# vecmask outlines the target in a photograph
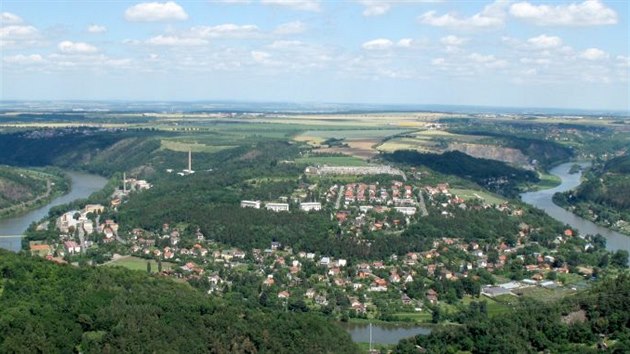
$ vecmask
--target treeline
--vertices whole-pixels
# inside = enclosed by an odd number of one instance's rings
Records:
[[[201,292],[168,279],[161,279],[139,272],[118,268],[73,267],[0,250],[0,352],[7,353],[43,352],[124,353],[353,353],[358,351],[346,332],[316,315],[299,313],[270,311],[256,304],[232,299],[210,299]]]
[[[419,336],[401,341],[394,350],[395,353],[452,353],[459,352],[482,353],[598,353],[603,351],[610,353],[626,353],[630,351],[630,304],[627,300],[630,296],[630,276],[625,272],[616,278],[607,278],[592,289],[572,297],[566,298],[558,302],[544,303],[531,299],[520,301],[513,312],[508,313],[489,318],[486,311],[479,304],[472,303],[466,315],[462,317],[465,321],[463,326],[438,327],[428,336]]]
[[[514,197],[518,194],[518,184],[523,183],[537,182],[539,177],[533,172],[512,167],[502,162],[486,159],[475,158],[457,151],[446,152],[442,154],[424,153],[405,150],[382,155],[383,158],[389,161],[414,166],[425,166],[435,171],[449,175],[453,175],[470,180],[490,190],[507,196]]]
[[[554,202],[565,207],[573,207],[575,213],[598,222],[607,226],[614,226],[620,220],[630,221],[630,154],[617,157],[605,162],[597,161],[584,175],[585,179],[579,187],[574,190],[554,195]]]

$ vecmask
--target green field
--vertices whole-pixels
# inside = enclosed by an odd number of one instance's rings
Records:
[[[409,130],[395,129],[350,129],[346,130],[309,130],[300,135],[309,137],[322,138],[326,139],[331,138],[355,140],[368,139],[379,139],[394,135],[403,133]]]
[[[425,311],[419,312],[412,312],[396,313],[392,315],[397,319],[402,321],[406,321],[413,320],[414,322],[427,323],[431,322],[432,318],[432,315],[430,311],[426,310]]]
[[[295,162],[299,164],[314,165],[342,166],[366,166],[369,164],[361,159],[355,157],[349,156],[315,156],[302,157],[295,160]]]
[[[104,265],[109,266],[119,266],[133,270],[137,270],[146,272],[147,268],[147,262],[151,262],[151,269],[152,273],[156,273],[158,270],[158,266],[156,260],[148,260],[133,256],[125,256],[113,261],[109,262]],[[162,270],[170,270],[177,266],[173,263],[167,262],[162,262]]]
[[[449,191],[452,194],[456,195],[465,200],[468,200],[476,198],[481,199],[490,204],[500,204],[506,201],[504,199],[491,193],[475,190],[468,189],[464,189],[450,188]]]

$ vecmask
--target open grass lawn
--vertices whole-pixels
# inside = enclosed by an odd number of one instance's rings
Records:
[[[123,257],[105,264],[107,266],[119,266],[127,268],[133,270],[137,270],[146,272],[147,268],[147,262],[151,262],[151,269],[152,273],[156,273],[158,270],[158,263],[154,260],[148,260],[133,256],[123,256]],[[172,269],[176,266],[174,263],[166,262],[162,262],[162,270],[168,270]]]
[[[342,166],[366,166],[368,165],[365,161],[355,157],[349,156],[320,156],[315,155],[296,159],[296,163],[300,164],[315,165]]]
[[[403,321],[412,320],[416,322],[431,322],[432,318],[432,315],[430,311],[426,310],[419,312],[412,312],[396,313],[392,315],[396,318]]]
[[[464,199],[464,200],[468,200],[476,198],[481,199],[490,204],[501,204],[506,200],[498,196],[491,193],[475,190],[467,189],[449,188],[450,193],[454,194]]]
[[[560,299],[566,296],[575,294],[576,291],[563,287],[559,287],[555,289],[551,289],[539,287],[532,287],[519,290],[523,295],[523,296],[535,298],[535,299],[547,302],[555,301]]]
[[[227,145],[217,146],[201,144],[196,142],[188,142],[172,140],[161,140],[161,148],[173,151],[182,152],[188,152],[189,150],[193,152],[201,152],[212,153],[227,149],[234,147],[234,146]]]

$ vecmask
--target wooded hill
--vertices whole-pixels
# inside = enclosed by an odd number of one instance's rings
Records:
[[[149,276],[142,272],[110,267],[77,267],[57,264],[41,259],[0,250],[0,352],[6,353],[164,353],[354,353],[358,351],[345,331],[317,315],[287,312],[276,312],[261,308],[255,303],[248,303],[226,296],[222,299],[210,298],[186,284],[179,284],[170,279]]]
[[[626,272],[613,279],[606,279],[592,289],[572,297],[566,298],[558,302],[544,303],[533,300],[522,301],[513,312],[489,318],[483,307],[475,303],[471,304],[464,325],[439,328],[435,330],[428,336],[418,336],[412,339],[400,341],[394,353],[420,353],[419,347],[424,348],[426,353],[453,353],[457,352],[486,353],[599,353],[630,353],[630,277]]]

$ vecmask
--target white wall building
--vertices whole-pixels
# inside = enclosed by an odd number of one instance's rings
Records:
[[[243,200],[240,205],[241,205],[242,208],[250,207],[251,208],[260,209],[261,205],[261,202],[259,201],[253,201]]]
[[[283,211],[289,211],[289,204],[287,203],[266,203],[265,206],[266,209],[278,212]]]
[[[309,202],[305,203],[300,203],[300,209],[304,211],[320,211],[321,209],[321,203],[317,202]]]

